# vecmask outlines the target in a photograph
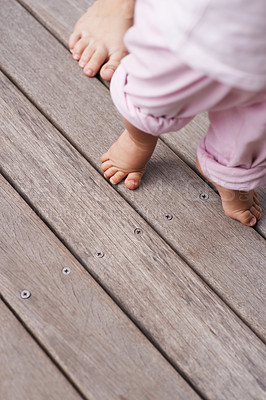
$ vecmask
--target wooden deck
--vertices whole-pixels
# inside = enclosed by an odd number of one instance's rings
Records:
[[[254,230],[224,216],[217,193],[197,174],[194,161],[197,142],[208,126],[206,117],[201,115],[179,133],[164,135],[155,151],[140,188],[135,191],[128,191],[123,184],[114,187],[102,177],[99,158],[122,131],[121,119],[111,102],[108,89],[100,80],[86,78],[67,50],[67,40],[75,22],[88,6],[88,0],[1,0],[1,107],[2,113],[0,147],[0,289],[1,293],[0,354],[0,398],[4,400],[73,400],[192,400],[196,399],[231,400],[266,399],[266,316],[265,312],[266,220],[266,187],[257,191],[265,214]],[[208,193],[209,199],[201,200],[200,193]],[[26,290],[32,294],[27,298],[20,297]]]

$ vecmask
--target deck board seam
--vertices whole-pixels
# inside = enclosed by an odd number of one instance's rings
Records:
[[[39,22],[42,27],[47,31],[62,45],[67,49],[68,49],[67,45],[63,39],[54,31],[53,31],[50,29],[48,27],[42,19],[38,17],[38,15],[28,6],[22,1],[18,0],[14,0],[23,7],[37,22]]]
[[[207,287],[225,304],[227,308],[231,310],[265,345],[266,343],[262,336],[255,330],[252,327],[237,311],[234,307],[230,305],[218,291],[208,282],[204,278],[186,258],[174,248],[164,235],[157,231],[156,227],[153,226],[151,222],[147,220],[139,210],[137,210],[125,196],[109,183],[109,184],[117,193],[148,225],[171,249],[181,260],[187,264],[187,265],[201,281]],[[50,123],[55,127],[60,135],[67,140],[74,149],[92,166],[96,173],[97,173],[104,179],[100,173],[95,163],[91,162],[84,152],[74,143],[55,121],[47,115],[45,111],[34,102],[14,79],[10,75],[10,74],[1,67],[2,71],[7,77],[17,88],[46,119]],[[42,217],[40,212],[34,207],[30,199],[20,191],[16,184],[2,169],[0,164],[0,172],[4,177],[30,207],[45,224],[56,236],[93,278],[102,288],[102,286],[98,281],[88,270],[85,265],[85,264],[71,247],[72,246],[67,245],[55,229],[51,227],[49,223]],[[179,157],[171,148],[170,149],[175,155]],[[192,169],[189,164],[185,162],[188,167]],[[111,296],[110,296],[113,300],[115,299]],[[256,231],[259,236],[260,234]]]
[[[41,220],[45,225],[63,245],[66,249],[86,271],[99,286],[111,299],[114,303],[126,316],[151,344],[171,366],[186,382],[202,400],[208,400],[208,398],[201,392],[199,388],[192,383],[190,377],[183,372],[171,359],[158,343],[152,337],[145,327],[140,325],[120,303],[116,298],[88,269],[86,265],[78,255],[60,236],[52,226],[43,218],[41,214],[31,203],[28,199],[16,186],[15,181],[14,183],[2,169],[0,164],[0,173],[13,189],[18,193],[21,198]],[[70,382],[83,398],[85,400],[90,400],[84,396],[77,387],[60,366],[60,365],[49,353],[42,344],[35,336],[27,326],[22,319],[0,293],[0,297],[11,311],[32,337],[40,346]]]
[[[45,22],[41,17],[41,16],[33,11],[28,5],[23,2],[23,0],[14,0],[23,7],[40,25],[58,41],[65,49],[69,51],[69,50],[68,46],[66,42],[56,31],[51,29]],[[95,78],[108,90],[109,90],[109,85],[101,78],[99,74],[96,74]]]
[[[65,40],[54,30],[53,30],[46,24],[44,19],[37,13],[32,10],[31,7],[25,4],[23,0],[14,0],[19,4],[48,32],[68,51],[68,46]],[[202,177],[196,167],[192,163],[187,161],[183,155],[166,142],[163,138],[160,138],[165,145],[185,163],[196,173],[198,177],[202,179],[215,193],[219,193],[216,189],[206,178]],[[100,76],[98,72],[95,77],[109,92],[109,86]],[[266,239],[266,236],[261,232],[257,226],[253,227],[253,228],[262,238]],[[57,129],[56,125],[54,125]]]
[[[13,307],[11,306],[1,293],[0,294],[0,301],[4,301],[3,302],[11,313],[12,313],[17,320],[31,337],[39,347],[48,357],[58,370],[70,384],[76,392],[80,395],[81,399],[86,400],[90,400],[89,398],[85,396],[76,384],[72,379],[64,370],[60,365],[50,354],[45,347],[33,333]]]
[[[123,312],[145,336],[151,343],[170,364],[186,381],[191,387],[195,390],[194,386],[190,385],[190,381],[185,378],[182,374],[182,370],[180,373],[174,364],[174,359],[172,364],[169,360],[171,360],[171,356],[164,355],[164,351],[160,349],[160,344],[156,345],[156,340],[154,345],[153,339],[149,337],[149,332],[146,333],[146,329],[144,325],[142,328],[142,323],[135,323],[134,319],[130,318],[130,309],[127,313],[113,297],[113,295],[108,292],[102,284],[98,282],[91,272],[86,268],[86,263],[79,260],[79,257],[71,252],[72,244],[66,245],[63,240],[57,232],[57,228],[51,228],[47,222],[43,219],[40,213],[31,203],[30,197],[26,195],[23,198],[23,192],[21,195],[17,184],[16,179],[12,179],[6,178],[9,182],[15,189],[20,196],[29,206],[45,224],[49,230],[53,232],[60,241],[66,248],[85,269],[100,286]],[[153,221],[150,222],[145,219],[142,214],[142,210],[137,210],[126,197],[126,196],[120,193],[116,188],[112,187],[121,196],[124,201],[129,204],[132,209],[137,212],[140,217],[150,226],[155,233],[161,237],[168,246],[191,268],[204,283],[206,285],[212,290],[214,294],[220,298],[227,307],[237,315],[244,324],[260,339],[264,342],[261,338],[249,325],[244,318],[239,316],[237,312],[223,299],[222,295],[218,294],[216,290],[213,289],[211,284],[207,283],[202,278],[200,273],[194,270],[193,263],[192,264],[186,261],[186,256],[180,256],[178,249],[173,248],[164,237],[164,234],[158,233],[156,229],[157,228],[153,228]],[[73,144],[64,131],[60,126],[46,115],[21,89],[7,73],[5,74],[34,106],[57,130],[76,150],[88,163],[101,175],[96,166],[95,168],[96,163],[91,163],[87,157],[78,147],[79,146]],[[187,160],[184,160],[185,157],[179,154],[177,149],[173,149],[170,145],[166,143],[162,140],[167,147],[182,160],[203,180],[206,181],[199,174],[195,169],[195,167],[192,162],[188,162]],[[36,16],[29,12],[29,10],[23,5],[22,5],[20,0],[16,0],[19,4],[23,6],[55,39],[66,48],[65,44],[59,39],[60,35],[56,36],[44,25],[40,21]],[[38,340],[38,336],[35,338],[34,334],[30,334],[37,343],[43,350],[43,345],[40,345]],[[22,323],[23,327],[30,333],[29,328],[18,318],[19,322]],[[56,366],[58,362],[54,362],[54,361],[44,349],[45,352]],[[16,311],[10,310],[16,317]],[[59,367],[60,373],[61,371],[65,377],[65,375]],[[1,165],[0,167],[0,173],[1,171]],[[204,393],[204,399],[206,396]],[[56,117],[53,118],[56,120]],[[87,400],[87,396],[85,399]],[[0,297],[1,300],[1,294]],[[209,185],[213,189],[213,188]]]
[[[45,22],[40,15],[36,13],[26,4],[25,4],[23,0],[14,0],[19,4],[48,32],[68,51],[68,47],[66,42],[56,31],[51,29]],[[204,181],[214,192],[218,194],[218,192],[214,186],[205,178],[201,175],[195,166],[190,162],[188,162],[182,154],[174,149],[164,140],[160,136],[160,139],[168,148],[171,151],[177,156],[191,169],[196,173],[198,177]],[[102,80],[98,73],[95,77],[109,92],[109,85]],[[266,236],[255,226],[253,229],[263,238],[266,239]],[[60,130],[56,124],[57,123],[52,122],[56,129]],[[85,155],[81,153],[83,152],[77,149],[81,155],[82,154],[85,159],[87,159]],[[69,142],[73,145],[69,139],[64,135]],[[51,122],[43,112],[42,114]],[[9,76],[5,73],[9,78],[12,81]],[[36,105],[32,103],[36,108]],[[26,94],[23,92],[24,96]],[[30,101],[30,99],[26,96]]]

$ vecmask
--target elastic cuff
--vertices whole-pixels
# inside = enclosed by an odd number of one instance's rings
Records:
[[[179,130],[184,127],[187,123],[191,121],[192,117],[186,118],[179,118],[177,117],[169,118],[165,116],[157,117],[150,114],[144,114],[141,110],[141,108],[134,105],[130,97],[126,92],[127,78],[127,74],[121,63],[113,75],[110,86],[110,91],[112,99],[120,114],[134,126],[143,131],[154,136],[159,136],[160,134],[170,132],[174,130]]]
[[[215,183],[225,188],[233,190],[249,191],[265,185],[266,185],[266,162],[262,165],[257,166],[249,169],[240,167],[229,167],[225,165],[219,164],[211,154],[207,152],[204,146],[204,137],[200,142],[198,146],[197,155],[198,160],[203,173],[208,178]]]

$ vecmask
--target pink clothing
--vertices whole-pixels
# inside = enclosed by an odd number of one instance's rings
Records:
[[[252,91],[260,91],[266,89],[266,0],[166,0],[164,1],[153,1],[154,18],[167,46],[186,64],[208,75],[214,79],[234,87]]]
[[[165,38],[154,17],[157,2],[150,0],[137,0],[135,11],[134,26],[125,34],[125,43],[130,54],[124,58],[115,73],[111,82],[111,93],[113,100],[119,111],[128,121],[141,130],[154,135],[181,129],[185,125],[197,114],[203,111],[209,111],[210,125],[208,133],[200,142],[198,150],[198,158],[204,173],[215,182],[230,189],[247,190],[266,184],[266,89],[258,93],[234,88],[230,85],[219,82],[201,71],[190,67],[181,60],[178,54],[166,44]]]

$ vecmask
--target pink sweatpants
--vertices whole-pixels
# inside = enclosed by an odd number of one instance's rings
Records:
[[[113,100],[120,113],[130,122],[139,129],[153,135],[159,135],[163,133],[181,129],[199,113],[207,110],[210,122],[209,130],[199,143],[197,155],[203,172],[214,182],[230,189],[243,190],[250,190],[266,184],[266,92],[255,93],[237,89],[216,81],[199,71],[194,70],[182,62],[167,46],[154,22],[151,11],[143,0],[140,6],[136,7],[134,25],[125,35],[125,43],[129,53],[123,60],[113,76],[110,89]]]

